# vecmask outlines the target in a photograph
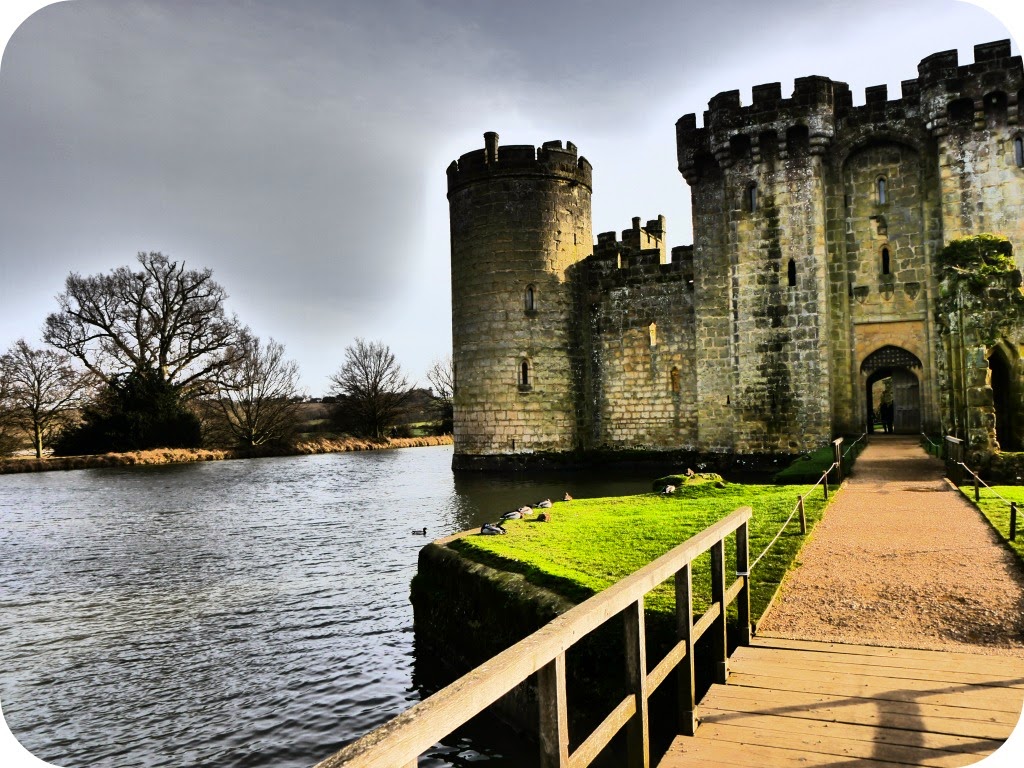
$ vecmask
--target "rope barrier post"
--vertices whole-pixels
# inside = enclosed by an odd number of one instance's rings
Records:
[[[800,525],[800,533],[805,536],[806,532],[806,521],[804,505],[804,498],[802,495],[798,497],[799,521]]]
[[[826,470],[822,477],[823,482],[824,500],[828,501],[828,474],[831,468],[828,470]]]
[[[980,495],[979,478],[977,474],[972,473],[973,477],[974,492],[975,502],[980,501]]]
[[[841,484],[843,479],[842,458],[842,453],[841,446],[844,439],[840,437],[833,442],[834,450],[834,459],[837,470],[837,483]]]
[[[1010,505],[1010,526],[1009,537],[1011,541],[1014,541],[1016,537],[1017,513],[1017,502],[1013,501]]]

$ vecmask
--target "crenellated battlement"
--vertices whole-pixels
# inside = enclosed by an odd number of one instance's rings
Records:
[[[564,144],[560,140],[544,142],[540,148],[529,145],[510,145],[499,148],[499,138],[496,132],[486,132],[484,136],[485,144],[484,148],[465,153],[447,167],[448,194],[471,184],[496,177],[521,177],[562,179],[585,186],[588,190],[592,190],[592,166],[586,158],[578,155],[576,146],[569,141]]]
[[[1009,39],[974,46],[975,63],[960,65],[956,50],[935,53],[920,61],[917,78],[902,81],[900,98],[890,99],[885,84],[865,88],[865,103],[855,107],[848,84],[820,76],[796,78],[791,98],[783,98],[780,83],[765,83],[752,87],[752,104],[743,106],[738,90],[725,91],[711,98],[703,115],[703,127],[698,127],[696,113],[682,115],[676,125],[679,170],[691,185],[708,165],[726,168],[747,157],[756,163],[769,154],[784,158],[805,148],[810,155],[824,154],[839,134],[863,126],[901,127],[913,135],[925,130],[938,137],[955,125],[982,128],[992,110],[1000,110],[1009,124],[1020,124],[1018,103],[1024,100],[1024,72],[1020,56],[1011,56]]]
[[[592,255],[587,258],[586,262],[591,288],[601,290],[628,285],[636,285],[653,280],[692,278],[693,267],[692,246],[680,246],[672,249],[670,261],[665,246],[666,228],[665,216],[659,215],[657,219],[650,220],[642,227],[640,217],[633,217],[631,228],[622,231],[620,240],[615,231],[599,233]]]

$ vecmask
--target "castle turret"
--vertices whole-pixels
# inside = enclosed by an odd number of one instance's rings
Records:
[[[455,467],[486,465],[488,457],[501,457],[504,462],[516,454],[563,453],[577,448],[576,380],[573,374],[573,301],[568,269],[592,252],[591,201],[591,167],[571,143],[547,142],[541,146],[499,146],[497,133],[485,133],[485,147],[463,155],[447,169],[450,211],[453,331]]]

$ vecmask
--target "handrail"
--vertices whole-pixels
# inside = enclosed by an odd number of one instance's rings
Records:
[[[716,681],[724,683],[728,673],[725,618],[727,605],[737,599],[742,644],[749,644],[748,524],[752,508],[743,506],[654,561],[568,611],[435,694],[321,762],[314,768],[414,768],[419,755],[537,672],[542,764],[585,768],[620,729],[626,726],[630,765],[649,765],[648,696],[678,665],[680,673],[681,730],[691,735],[696,727],[693,646],[700,636],[710,630]],[[573,753],[569,753],[565,687],[565,653],[572,645],[619,613],[624,617],[627,665],[631,692]],[[674,575],[676,579],[676,607],[680,641],[651,672],[647,672],[643,603],[645,594]],[[691,562],[709,549],[712,557],[712,603],[699,621],[693,622]],[[725,537],[736,531],[736,582],[726,587],[724,547]]]

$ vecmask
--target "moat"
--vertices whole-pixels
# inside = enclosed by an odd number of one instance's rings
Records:
[[[652,472],[547,475],[452,474],[450,446],[140,468],[0,476],[0,700],[8,727],[36,756],[66,768],[145,765],[308,766],[404,710],[430,690],[437,659],[416,657],[409,590],[418,551],[428,540],[479,525],[507,509],[567,491],[580,498],[649,491]],[[420,765],[458,765],[485,758],[493,766],[526,765],[515,736],[486,725],[451,738]],[[426,526],[428,538],[411,533]]]

